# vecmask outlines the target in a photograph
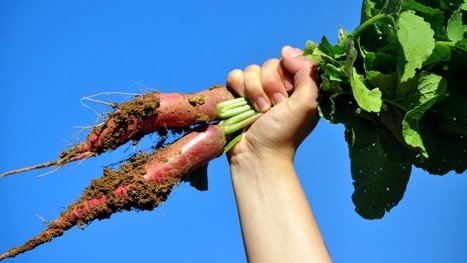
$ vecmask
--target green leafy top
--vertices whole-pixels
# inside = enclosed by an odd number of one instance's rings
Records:
[[[403,196],[413,165],[434,174],[442,175],[452,171],[463,173],[467,168],[467,90],[461,75],[467,73],[467,0],[363,0],[361,25],[351,33],[339,28],[339,42],[334,46],[324,37],[319,45],[309,41],[304,53],[319,63],[321,82],[319,108],[321,116],[333,123],[343,123],[346,128],[346,139],[348,143],[351,161],[351,170],[355,188],[353,199],[358,213],[365,218],[380,218],[400,201]]]

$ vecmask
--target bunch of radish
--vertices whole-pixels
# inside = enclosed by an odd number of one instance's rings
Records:
[[[345,124],[345,138],[348,144],[354,190],[352,197],[357,212],[366,219],[380,219],[403,198],[414,165],[432,174],[443,175],[451,172],[464,173],[467,169],[467,92],[464,75],[467,70],[467,0],[432,1],[426,0],[363,0],[361,23],[352,33],[339,29],[338,44],[332,45],[324,36],[319,44],[309,41],[303,53],[318,64],[320,84],[318,106],[320,116],[331,122]],[[189,95],[152,93],[138,96],[131,101],[114,106],[114,112],[109,114],[106,120],[92,130],[85,141],[59,155],[58,160],[1,174],[0,177],[29,170],[53,166],[57,168],[71,162],[88,158],[116,148],[130,141],[137,141],[147,134],[158,132],[163,135],[169,130],[190,130],[187,134],[168,146],[157,147],[152,154],[142,153],[134,156],[122,164],[118,170],[105,169],[103,177],[92,182],[78,201],[71,205],[41,234],[19,247],[0,255],[0,260],[25,252],[64,233],[69,228],[90,223],[96,219],[108,218],[114,213],[124,210],[152,210],[167,198],[172,188],[182,180],[186,180],[199,189],[205,189],[206,164],[229,149],[241,138],[242,131],[255,121],[260,115],[245,98],[237,98],[225,87],[217,86],[205,91]]]
[[[83,226],[97,219],[109,218],[112,214],[125,210],[151,210],[167,199],[171,189],[183,180],[191,181],[192,185],[201,190],[206,190],[203,180],[208,162],[222,154],[225,148],[233,146],[227,141],[235,142],[242,130],[254,122],[260,115],[246,99],[242,98],[235,99],[233,94],[223,86],[215,86],[202,92],[187,95],[176,93],[167,94],[157,93],[150,93],[135,97],[133,100],[114,106],[115,110],[99,125],[92,130],[85,141],[61,153],[58,160],[5,173],[2,176],[50,166],[60,167],[71,162],[85,159],[116,148],[130,141],[137,140],[146,135],[158,131],[162,133],[168,130],[189,129],[188,133],[168,146],[157,147],[151,154],[142,152],[123,162],[117,170],[105,169],[101,178],[92,181],[90,185],[83,193],[80,199],[73,203],[54,221],[49,224],[47,229],[21,246],[0,255],[0,260],[18,255],[62,235],[65,231],[75,226]]]

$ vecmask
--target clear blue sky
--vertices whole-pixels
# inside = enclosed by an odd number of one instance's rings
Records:
[[[302,47],[307,39],[319,41],[324,34],[335,41],[339,24],[350,31],[359,24],[360,1],[329,0],[325,1],[213,1],[10,1],[0,0],[0,83],[2,98],[0,106],[0,139],[0,172],[53,159],[70,143],[76,142],[76,126],[95,125],[96,115],[81,105],[78,100],[85,96],[105,91],[141,93],[150,90],[195,92],[224,81],[228,72],[278,55],[280,48],[286,44]],[[381,220],[367,221],[356,215],[351,199],[353,188],[349,168],[348,150],[344,140],[343,127],[321,121],[315,131],[301,147],[296,160],[297,168],[331,254],[336,262],[467,262],[467,175],[451,174],[438,178],[415,168],[403,201]],[[75,228],[51,242],[8,262],[246,262],[235,203],[225,157],[221,157],[210,164],[210,191],[200,192],[182,184],[161,207],[151,212],[126,212],[115,215],[109,220],[94,222],[83,230]],[[100,176],[103,167],[127,156],[134,150],[131,145],[114,153],[76,164],[72,164],[53,174],[37,178],[42,172],[31,172],[0,180],[0,252],[19,245],[40,232],[46,227],[36,215],[52,221],[69,203],[75,200],[92,179]],[[144,149],[150,146],[151,140],[145,140],[136,149]]]

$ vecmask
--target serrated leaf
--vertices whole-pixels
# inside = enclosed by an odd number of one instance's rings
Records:
[[[349,146],[349,151],[351,162],[351,171],[355,189],[352,198],[356,208],[355,210],[363,217],[367,219],[373,219],[382,218],[386,212],[391,210],[403,197],[411,172],[411,166],[410,159],[405,155],[406,151],[394,138],[391,134],[382,127],[376,126],[371,122],[355,118],[346,123],[346,140]]]
[[[416,12],[416,14],[424,18],[424,20],[430,23],[431,27],[435,32],[435,39],[445,39],[447,38],[445,30],[445,25],[444,12],[439,9],[424,5],[420,3],[413,0],[403,0],[403,10],[412,10]]]
[[[404,58],[399,62],[398,72],[401,77],[401,81],[404,82],[415,76],[416,70],[421,68],[424,63],[432,53],[435,46],[434,32],[431,28],[429,23],[428,23],[421,17],[417,15],[412,11],[405,11],[400,14],[398,22],[397,34],[398,40],[402,48]]]
[[[428,158],[428,153],[426,150],[422,137],[419,123],[426,111],[430,109],[434,104],[445,98],[446,94],[446,81],[440,76],[428,73],[426,74],[421,74],[418,78],[417,82],[417,87],[413,89],[414,92],[407,94],[407,97],[397,102],[409,109],[406,114],[402,122],[402,132],[406,143],[419,150],[424,157]]]
[[[355,69],[353,69],[353,74],[351,80],[351,85],[352,93],[359,106],[363,109],[368,112],[378,112],[381,110],[382,102],[381,98],[382,94],[380,90],[377,88],[369,90],[364,83],[362,76],[357,73]]]
[[[452,41],[459,41],[463,39],[464,31],[463,26],[462,15],[462,11],[460,10],[456,10],[449,19],[448,22],[447,27],[446,29],[448,38]]]

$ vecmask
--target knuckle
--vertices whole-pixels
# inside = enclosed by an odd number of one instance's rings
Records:
[[[280,82],[280,79],[276,76],[272,74],[263,74],[262,77],[262,82],[264,86],[276,85],[277,82]]]
[[[234,69],[236,70],[233,70],[228,73],[227,80],[229,82],[233,82],[242,81],[243,77],[243,71],[239,69]]]
[[[245,68],[245,72],[256,72],[260,70],[260,66],[255,64],[251,64],[253,65],[250,65]]]
[[[260,81],[256,79],[246,79],[245,82],[245,92],[250,96],[254,96],[263,93],[263,88]]]
[[[276,58],[272,58],[270,59],[269,59],[263,63],[263,67],[266,67],[275,66],[279,64],[280,60]]]

